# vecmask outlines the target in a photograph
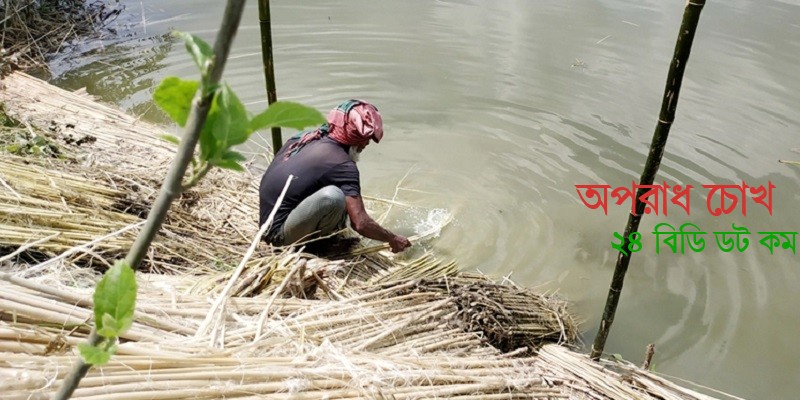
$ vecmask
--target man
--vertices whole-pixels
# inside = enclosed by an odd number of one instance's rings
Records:
[[[383,136],[382,119],[376,108],[367,102],[356,100],[350,100],[339,105],[328,114],[327,123],[314,130],[303,132],[290,139],[275,156],[262,178],[260,185],[260,225],[264,224],[275,205],[289,175],[294,176],[265,239],[273,245],[285,245],[313,237],[328,235],[344,227],[348,216],[355,231],[368,238],[389,243],[392,252],[401,252],[412,245],[409,240],[382,227],[367,214],[361,196],[359,169],[355,166],[360,154],[373,140],[378,143]]]

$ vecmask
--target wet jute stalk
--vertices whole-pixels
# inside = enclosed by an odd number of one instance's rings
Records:
[[[262,57],[262,61],[266,83],[267,96],[269,106],[277,100],[274,69],[272,36],[271,31],[271,17],[270,13],[269,0],[259,0],[259,16],[261,36]],[[274,127],[271,129],[272,139],[273,154],[277,154],[282,145],[281,131],[280,127]]]
[[[689,0],[686,5],[680,29],[668,75],[658,122],[653,137],[644,169],[640,179],[640,185],[651,185],[660,166],[670,128],[674,120],[682,80],[689,56],[696,29],[705,0]],[[598,333],[592,346],[591,358],[597,360],[601,356],[613,321],[631,256],[632,252],[621,252],[618,257]],[[641,187],[637,192],[634,200],[636,205],[634,214],[630,215],[624,232],[622,249],[627,249],[630,242],[629,236],[638,230],[641,218],[645,209],[645,204],[637,199],[648,190]]]
[[[191,160],[202,129],[210,109],[215,91],[208,90],[195,96],[183,137],[157,198],[153,205],[143,228],[127,254],[125,261],[135,270],[141,262],[154,238],[164,221],[171,204],[181,193],[183,177]],[[215,87],[220,81],[233,39],[238,28],[244,7],[245,0],[228,0],[221,26],[216,38],[214,50],[214,59],[209,72],[209,83]],[[91,366],[79,358],[55,395],[54,399],[63,400],[70,398],[80,381],[86,374]],[[96,346],[100,338],[93,328],[87,342],[92,346]]]

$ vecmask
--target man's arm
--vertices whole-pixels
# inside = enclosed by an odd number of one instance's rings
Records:
[[[346,209],[351,221],[353,229],[359,234],[368,238],[389,243],[391,250],[396,253],[402,251],[411,246],[411,242],[405,237],[395,234],[381,226],[368,215],[364,206],[361,196],[346,196]]]

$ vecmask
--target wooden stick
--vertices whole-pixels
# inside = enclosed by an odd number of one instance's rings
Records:
[[[391,210],[393,205],[396,201],[400,188],[404,181],[415,168],[415,166],[412,166],[401,179],[397,182],[393,196],[388,203],[389,205],[382,215],[377,218],[376,221],[377,223],[382,224],[388,215]]]
[[[649,344],[648,344],[644,361],[641,369],[648,370],[650,369],[651,362],[655,352],[655,346],[653,343]]]

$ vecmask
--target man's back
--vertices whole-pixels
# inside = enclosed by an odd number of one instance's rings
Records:
[[[277,154],[262,178],[260,185],[260,214],[259,225],[263,224],[272,210],[284,186],[289,175],[295,176],[276,214],[269,234],[271,235],[282,226],[289,214],[301,201],[325,186],[332,185],[339,187],[346,196],[360,196],[360,187],[359,172],[355,164],[348,154],[347,147],[334,141],[327,136],[321,139],[309,142],[296,153],[286,158],[287,151],[297,139],[290,139]]]

